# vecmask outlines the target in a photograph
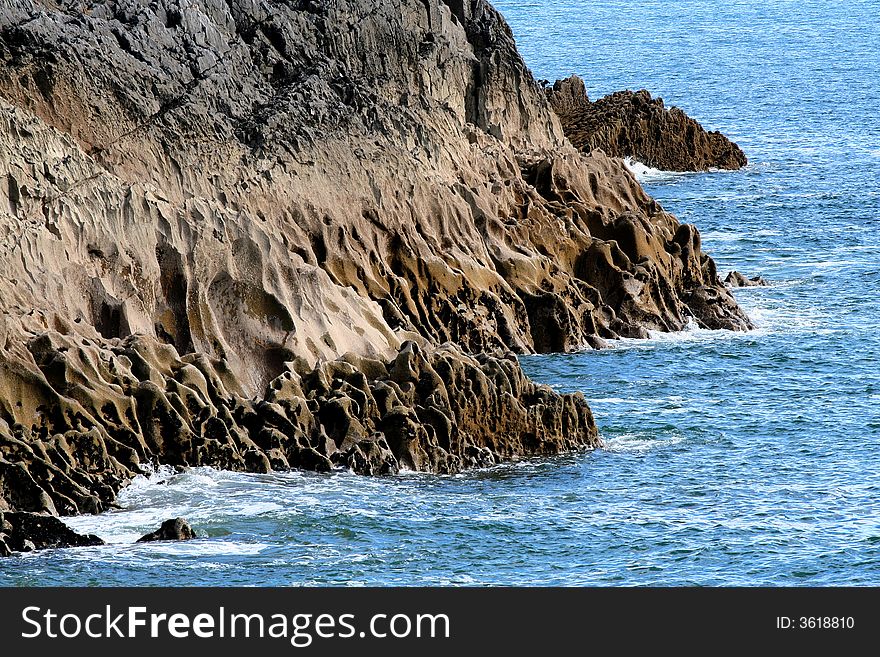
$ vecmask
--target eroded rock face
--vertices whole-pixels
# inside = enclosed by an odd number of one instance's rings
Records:
[[[388,359],[404,339],[417,335],[436,343],[452,341],[473,353],[504,347],[521,352],[580,348],[592,339],[639,333],[640,328],[679,329],[693,312],[684,297],[703,285],[723,290],[699,249],[690,260],[677,252],[678,222],[653,202],[619,163],[599,155],[584,158],[567,146],[560,126],[515,49],[509,27],[485,1],[447,4],[436,0],[311,2],[104,2],[64,9],[31,0],[11,0],[0,21],[0,123],[4,140],[0,202],[12,239],[5,246],[2,299],[12,324],[33,308],[50,310],[75,333],[77,319],[110,340],[137,333],[156,336],[182,352],[225,358],[249,394],[258,394],[292,357],[333,359],[348,350]],[[747,322],[740,312],[722,314],[716,327],[742,327]],[[647,273],[640,260],[657,265]]]
[[[578,149],[587,152],[599,149],[612,156],[624,158],[629,157],[657,169],[672,171],[705,171],[711,169],[739,169],[747,164],[747,158],[740,148],[719,132],[704,130],[700,124],[676,107],[666,108],[661,98],[654,99],[646,90],[615,92],[594,102],[589,100],[583,81],[578,76],[572,76],[546,89],[547,96],[554,110],[560,118],[565,134]]]
[[[442,472],[598,445],[595,425],[582,395],[561,395],[527,380],[511,353],[566,351],[652,330],[678,330],[693,320],[709,328],[748,329],[749,322],[720,281],[694,227],[681,224],[651,199],[619,161],[597,152],[586,156],[572,148],[541,90],[521,60],[507,24],[488,3],[429,0],[319,1],[108,0],[62,7],[46,0],[8,0],[0,11],[0,396],[0,507],[56,513],[98,512],[112,504],[115,494],[147,461],[257,471],[293,467],[324,470],[340,466],[372,475],[405,468]]]
[[[0,511],[0,556],[9,556],[14,552],[25,552],[53,548],[82,547],[104,545],[104,541],[93,535],[80,535],[69,528],[56,517],[31,513]]]
[[[235,379],[224,363],[195,353],[179,358],[173,347],[144,336],[130,337],[109,348],[49,332],[34,339],[30,346],[61,392],[44,383],[50,403],[28,425],[0,423],[0,508],[64,514],[96,513],[111,507],[117,491],[148,463],[188,467],[206,465],[229,470],[264,472],[297,468],[325,471],[341,466],[363,474],[393,474],[404,468],[446,474],[529,456],[543,456],[597,447],[600,443],[591,412],[582,395],[560,395],[525,378],[514,355],[469,357],[452,344],[426,350],[406,341],[394,360],[385,362],[351,354],[310,368],[302,358],[269,384],[264,398],[247,398],[229,389]],[[96,374],[88,387],[69,382],[91,366]]]

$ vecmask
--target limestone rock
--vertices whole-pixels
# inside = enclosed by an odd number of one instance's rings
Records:
[[[620,162],[598,151],[584,156],[570,145],[542,90],[519,57],[508,25],[486,1],[421,0],[245,2],[104,0],[63,5],[35,0],[7,0],[0,11],[0,472],[0,508],[51,514],[93,513],[112,507],[117,492],[149,462],[253,471],[344,468],[378,476],[405,468],[442,473],[600,445],[594,421],[582,395],[561,395],[527,380],[513,353],[577,350],[610,338],[681,329],[693,320],[709,328],[748,329],[750,323],[719,279],[694,227],[681,224],[649,197]]]
[[[650,199],[620,164],[599,154],[584,158],[568,146],[559,123],[515,48],[510,28],[487,2],[428,2],[245,3],[166,0],[148,5],[127,0],[58,7],[30,0],[10,0],[0,15],[0,175],[0,209],[8,233],[0,273],[7,348],[30,362],[16,333],[50,328],[102,343],[137,334],[152,335],[183,353],[225,359],[244,393],[255,396],[297,356],[312,364],[352,351],[371,358],[390,358],[403,340],[418,336],[437,344],[452,340],[471,353],[505,348],[521,352],[578,349],[596,339],[636,333],[640,328],[680,329],[690,318],[684,294],[698,285],[719,286],[698,257],[688,262],[670,250],[679,223]],[[740,327],[747,320],[735,310],[711,328]],[[29,321],[33,309],[48,311],[44,321]],[[641,258],[652,260],[653,272],[639,266]]]
[[[609,155],[622,158],[632,158],[650,167],[671,171],[705,171],[711,169],[739,169],[747,165],[747,158],[739,147],[717,131],[708,131],[677,107],[666,108],[661,98],[652,98],[647,90],[615,92],[594,102],[589,100],[584,83],[578,76],[562,79],[545,90],[551,105],[559,117],[566,135],[575,146],[586,153],[599,149]]]
[[[368,363],[349,356],[287,371],[269,383],[262,398],[248,398],[227,389],[221,379],[223,362],[193,355],[182,357],[164,355],[156,338],[132,335],[104,352],[95,346],[68,357],[58,376],[68,377],[103,359],[111,364],[89,389],[78,389],[75,398],[56,397],[59,413],[38,416],[27,426],[0,423],[0,446],[9,480],[0,472],[0,507],[66,514],[101,511],[112,507],[117,491],[147,463],[163,463],[180,467],[209,466],[231,470],[264,472],[294,468],[326,471],[338,466],[371,475],[392,474],[403,468],[447,474],[515,459],[598,447],[600,442],[592,415],[582,395],[560,395],[527,379],[513,353],[472,357],[453,344],[424,348],[412,341],[405,342],[393,361]],[[75,350],[69,338],[48,332],[41,348],[45,359],[55,361]],[[143,357],[134,365],[135,353]]]

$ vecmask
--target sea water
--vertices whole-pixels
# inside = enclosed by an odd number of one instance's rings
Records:
[[[767,278],[770,287],[738,290],[736,296],[758,328],[748,333],[697,330],[616,342],[610,350],[523,358],[528,373],[562,391],[582,390],[591,404],[607,448],[590,453],[516,464],[452,477],[413,475],[374,479],[344,473],[244,475],[201,469],[179,474],[164,469],[137,481],[120,495],[121,511],[66,520],[76,530],[97,533],[111,543],[106,547],[42,552],[0,560],[0,584],[43,585],[850,585],[880,585],[880,118],[880,2],[752,1],[501,1],[495,3],[507,17],[535,77],[552,80],[578,72],[593,99],[616,90],[645,88],[741,144],[751,163],[744,171],[671,175],[631,163],[649,192],[669,211],[701,228],[704,244],[724,274],[731,269]],[[134,545],[132,541],[174,515],[188,518],[202,537],[190,543]]]

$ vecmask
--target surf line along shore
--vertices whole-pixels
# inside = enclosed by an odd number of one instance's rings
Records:
[[[348,468],[362,474],[391,474],[403,468],[444,474],[521,458],[595,448],[601,444],[589,406],[581,394],[559,394],[526,378],[514,354],[570,351],[689,325],[742,331],[752,325],[718,277],[695,227],[681,223],[647,195],[619,158],[577,150],[520,56],[505,20],[486,2],[337,2],[245,7],[164,0],[133,13],[114,1],[84,9],[49,7],[31,0],[12,0],[0,11],[0,156],[2,221],[9,229],[0,268],[0,510],[52,516],[100,512],[114,506],[117,492],[149,463],[253,471]]]

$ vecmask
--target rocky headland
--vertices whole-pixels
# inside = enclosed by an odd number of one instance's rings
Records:
[[[747,165],[747,159],[740,147],[718,131],[707,131],[695,120],[676,107],[666,107],[662,99],[652,97],[647,90],[616,92],[595,101],[589,99],[583,80],[576,75],[547,87],[546,92],[549,102],[560,119],[565,133],[575,147],[586,153],[599,149],[608,155],[623,158],[632,158],[650,167],[668,171],[706,171],[712,169],[737,170]]]
[[[106,0],[63,6],[50,0],[7,0],[0,11],[0,490],[0,511],[55,515],[99,512],[113,506],[117,492],[148,463],[248,470],[349,468],[361,474],[391,474],[403,468],[441,473],[601,445],[591,413],[582,394],[562,395],[525,377],[514,354],[570,351],[689,325],[737,330],[751,327],[702,248],[697,228],[679,222],[648,196],[620,161],[603,152],[579,153],[519,55],[507,23],[485,0],[336,0],[155,0]]]

